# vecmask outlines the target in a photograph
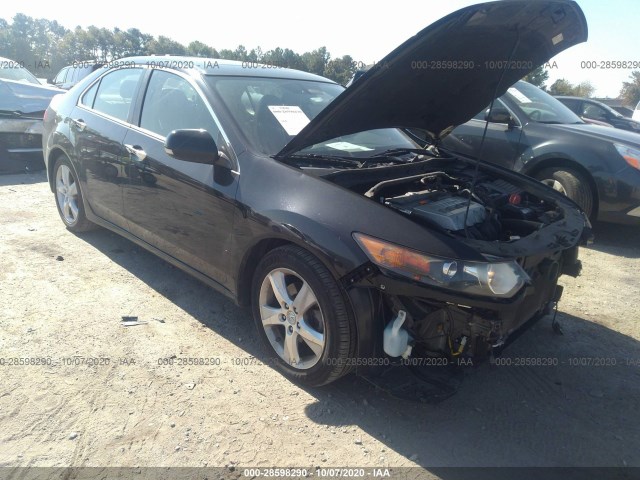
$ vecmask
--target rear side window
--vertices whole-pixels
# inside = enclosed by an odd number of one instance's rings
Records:
[[[123,121],[127,121],[133,98],[140,78],[143,72],[141,68],[125,68],[109,73],[102,78],[93,101],[93,109]],[[82,104],[87,105],[83,96]],[[86,96],[91,93],[91,89],[84,95]],[[88,103],[89,98],[85,99]]]
[[[570,99],[560,99],[561,102],[571,110],[575,113],[580,113],[580,100]]]
[[[140,127],[165,137],[173,130],[180,129],[206,129],[220,146],[221,141],[219,130],[207,108],[206,103],[191,84],[185,79],[177,75],[156,69],[152,74],[144,99],[140,123]]]
[[[69,83],[74,84],[77,82],[79,69],[74,67],[74,68],[71,69],[72,74],[70,75],[66,83]]]
[[[90,89],[86,91],[84,95],[83,95],[80,103],[85,106],[89,108],[93,108],[93,106],[97,90],[100,82],[96,82]]]
[[[65,67],[58,73],[53,82],[55,84],[59,84],[64,83],[67,74],[69,70],[69,67]]]

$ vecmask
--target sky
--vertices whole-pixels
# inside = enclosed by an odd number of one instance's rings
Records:
[[[290,0],[215,2],[198,2],[194,0],[182,0],[173,4],[134,2],[127,0],[110,0],[107,5],[90,4],[83,6],[68,2],[53,2],[49,0],[30,0],[26,2],[9,2],[5,0],[0,7],[0,17],[9,21],[17,13],[56,21],[68,28],[95,26],[120,29],[137,28],[144,33],[167,36],[186,45],[196,39],[219,50],[225,48],[234,49],[241,44],[249,50],[258,46],[264,51],[280,46],[302,53],[325,45],[333,58],[348,54],[357,62],[368,64],[378,61],[397,46],[426,26],[450,12],[475,3],[479,0],[399,0],[379,4],[340,0],[324,0],[312,3]],[[573,47],[553,58],[557,67],[549,70],[549,87],[557,78],[564,78],[575,84],[588,80],[596,88],[595,97],[617,97],[623,82],[629,79],[632,69],[586,69],[584,62],[600,62],[614,60],[640,62],[640,27],[640,0],[577,0],[584,12],[589,26],[589,41]]]

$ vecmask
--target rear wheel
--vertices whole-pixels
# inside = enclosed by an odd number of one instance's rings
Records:
[[[567,196],[581,207],[590,218],[593,211],[593,195],[587,178],[581,173],[575,170],[564,167],[552,167],[541,171],[535,176],[538,180]]]
[[[62,156],[56,161],[53,172],[54,178],[54,186],[55,198],[58,212],[63,222],[68,229],[73,232],[82,232],[95,228],[95,225],[86,218],[83,203],[81,189],[74,170],[67,157]]]
[[[294,246],[284,246],[269,252],[258,265],[253,279],[252,290],[252,305],[253,315],[259,334],[270,353],[275,353],[273,364],[286,376],[295,381],[312,386],[328,384],[349,372],[351,368],[349,360],[354,355],[356,346],[355,327],[341,290],[326,267],[315,257],[304,249]]]

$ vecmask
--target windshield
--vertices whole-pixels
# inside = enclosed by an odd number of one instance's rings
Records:
[[[0,69],[0,79],[16,81],[24,83],[28,83],[40,85],[40,83],[34,75],[24,68],[19,66],[18,64],[10,61],[2,62],[2,66]],[[5,67],[5,63],[7,64]]]
[[[619,118],[624,117],[623,115],[618,112],[608,105],[605,104],[600,102],[596,102],[598,103],[596,104],[605,110],[612,115]]]
[[[345,89],[341,86],[334,83],[281,78],[221,76],[207,76],[206,81],[218,93],[231,115],[254,149],[268,155],[275,155],[311,120],[315,117]],[[392,148],[415,148],[416,144],[411,141],[397,129],[379,129],[344,136],[326,141],[302,150],[299,154],[309,154],[360,157],[367,157]]]
[[[568,124],[583,123],[581,119],[568,108],[558,100],[540,89],[524,81],[519,81],[507,90],[505,97],[517,105],[522,112],[526,115],[529,120],[542,123],[553,123]]]

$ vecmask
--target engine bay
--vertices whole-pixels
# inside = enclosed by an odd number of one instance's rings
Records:
[[[553,201],[542,199],[510,183],[504,179],[480,175],[473,182],[473,176],[462,172],[455,174],[442,171],[435,171],[428,173],[383,181],[374,185],[364,195],[411,218],[417,222],[453,235],[475,240],[509,242],[515,241],[527,236],[562,218],[562,213]]]

